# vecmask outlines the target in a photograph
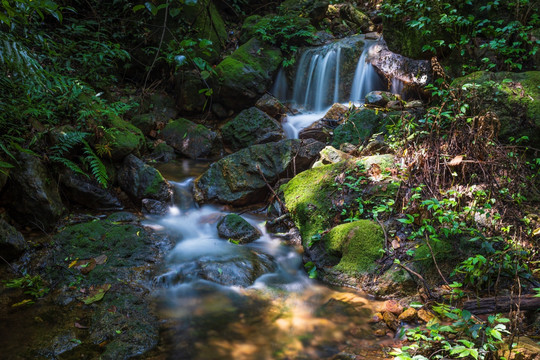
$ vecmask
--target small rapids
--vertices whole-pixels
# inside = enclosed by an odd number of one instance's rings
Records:
[[[167,256],[165,268],[154,280],[157,293],[157,309],[163,322],[162,339],[156,358],[179,359],[254,359],[326,359],[341,353],[366,354],[366,359],[377,359],[380,355],[380,340],[376,339],[368,322],[373,312],[374,303],[363,296],[347,290],[329,288],[308,277],[303,267],[300,250],[267,233],[264,226],[265,219],[256,214],[241,214],[245,219],[260,230],[262,236],[252,243],[241,245],[219,238],[216,223],[228,211],[209,205],[200,206],[173,206],[167,214],[161,217],[148,218],[145,225],[167,234],[176,244]],[[192,177],[174,183],[176,187],[189,190],[192,185]],[[194,204],[184,199],[181,204]]]

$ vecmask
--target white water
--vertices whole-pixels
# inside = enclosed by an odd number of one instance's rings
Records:
[[[297,138],[300,131],[321,119],[334,103],[341,103],[347,105],[351,102],[357,106],[364,103],[364,98],[368,92],[381,89],[385,87],[372,65],[367,61],[376,42],[367,40],[363,37],[358,37],[364,44],[358,60],[354,74],[343,72],[342,67],[345,60],[343,53],[346,48],[350,53],[351,43],[347,39],[319,47],[305,50],[298,61],[293,89],[291,97],[287,96],[290,92],[283,90],[288,86],[284,72],[280,70],[273,89],[273,93],[280,101],[290,103],[292,107],[301,111],[296,115],[289,115],[283,125],[287,138]]]

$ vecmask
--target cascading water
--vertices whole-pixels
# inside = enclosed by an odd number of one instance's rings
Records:
[[[164,354],[170,359],[221,359],[225,360],[294,359],[314,359],[329,358],[353,348],[371,355],[365,359],[380,359],[380,341],[376,340],[367,323],[374,303],[352,292],[332,290],[309,279],[303,267],[301,254],[292,247],[283,244],[281,240],[266,233],[260,216],[242,215],[263,234],[259,239],[249,244],[241,245],[219,238],[216,227],[217,220],[226,213],[222,210],[208,205],[198,208],[193,205],[173,208],[167,215],[148,219],[145,224],[167,234],[178,242],[168,255],[166,267],[154,282],[160,293],[157,304],[164,325],[161,344],[157,351],[162,359]],[[174,184],[178,193],[189,194],[193,178],[184,179],[176,174]],[[186,163],[179,165],[179,171],[185,170]],[[185,199],[180,204],[194,204]],[[174,171],[168,164],[167,172]]]
[[[335,103],[362,103],[366,94],[373,90],[383,89],[384,85],[372,65],[367,62],[370,50],[377,42],[372,40],[366,40],[363,35],[346,38],[320,47],[305,50],[299,58],[291,97],[289,98],[283,89],[286,85],[285,75],[281,70],[274,85],[273,94],[281,101],[291,103],[291,106],[301,111],[299,115],[289,116],[284,126],[287,136],[293,138],[298,137],[298,132],[322,117],[327,110]]]

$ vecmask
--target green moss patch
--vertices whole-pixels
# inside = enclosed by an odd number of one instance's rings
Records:
[[[380,250],[383,246],[384,238],[381,227],[372,221],[368,220],[361,220],[341,225],[335,227],[322,238],[326,249],[330,255],[341,256],[341,260],[334,268],[350,275],[371,271],[375,266],[375,262],[380,256]]]

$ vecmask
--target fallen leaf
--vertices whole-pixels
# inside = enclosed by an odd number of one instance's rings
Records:
[[[80,324],[81,323],[76,322],[74,325],[76,328],[81,329],[88,329],[88,327]]]
[[[104,284],[104,285],[93,287],[95,288],[91,289],[90,294],[86,297],[80,299],[84,304],[88,305],[95,302],[102,300],[106,292],[111,288],[111,284]]]
[[[95,269],[96,265],[96,261],[94,259],[90,259],[88,260],[79,260],[76,265],[75,268],[79,270],[81,273],[85,275]]]
[[[77,259],[72,261],[69,265],[68,268],[71,268],[77,264],[78,260],[78,257]]]
[[[533,231],[533,236],[537,236],[540,235],[540,228],[538,228]]]
[[[13,303],[12,307],[17,307],[28,304],[33,304],[34,302],[34,301],[30,299],[26,299],[22,301],[14,304]]]
[[[108,258],[105,254],[103,254],[95,258],[94,259],[97,265],[101,265],[105,263],[107,263],[106,262]]]
[[[461,155],[459,155],[455,157],[447,164],[451,167],[459,165],[463,160],[463,156]]]
[[[393,240],[391,244],[393,249],[397,249],[401,247],[400,243],[398,242],[400,241],[394,240]]]

